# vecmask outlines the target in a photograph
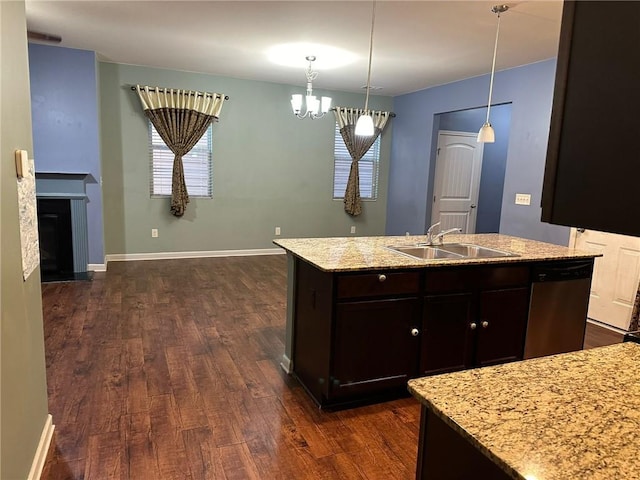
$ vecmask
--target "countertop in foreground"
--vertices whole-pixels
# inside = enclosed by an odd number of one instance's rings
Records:
[[[453,265],[501,263],[587,258],[599,257],[599,254],[532,240],[497,234],[478,234],[466,235],[446,235],[445,243],[470,243],[518,254],[518,257],[439,259],[430,260],[414,258],[388,249],[387,246],[413,245],[427,241],[425,236],[336,237],[330,238],[277,239],[272,242],[288,252],[314,265],[322,270],[335,272],[380,269],[418,268],[423,267],[439,267]]]
[[[640,457],[637,452],[640,441],[640,344],[624,343],[611,346],[418,379],[409,381],[409,389],[415,397],[515,479],[558,480],[577,479],[612,480],[640,478]]]

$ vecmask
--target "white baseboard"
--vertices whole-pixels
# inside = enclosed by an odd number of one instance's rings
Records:
[[[623,334],[627,333],[627,330],[616,327],[613,326],[590,318],[587,318],[587,322],[598,326],[615,332],[618,333]]]
[[[27,480],[39,480],[42,473],[45,462],[55,427],[52,422],[52,415],[48,414],[45,421],[39,444],[38,445]]]
[[[291,359],[285,354],[283,354],[281,363],[280,364],[281,368],[288,374],[291,374],[292,372],[293,365]]]
[[[284,254],[284,249],[278,248],[270,248],[268,249],[223,250],[215,251],[174,252],[141,253],[127,254],[114,254],[106,255],[105,260],[107,264],[112,261],[129,261],[150,260],[173,259],[202,258],[221,257],[244,256],[277,255]]]
[[[89,264],[87,265],[87,269],[88,271],[99,272],[106,272],[107,268],[106,269],[106,264]]]

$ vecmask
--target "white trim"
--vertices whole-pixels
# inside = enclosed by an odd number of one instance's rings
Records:
[[[45,421],[39,444],[38,445],[27,480],[39,480],[42,473],[45,462],[52,438],[55,427],[52,422],[52,415],[48,414]]]
[[[293,366],[292,362],[286,354],[283,354],[282,359],[280,365],[284,371],[288,374],[291,374],[293,370],[292,371]]]
[[[106,272],[107,268],[106,269],[106,264],[102,263],[104,264],[89,264],[87,265],[87,269],[88,271],[99,272]]]
[[[141,253],[125,254],[116,254],[106,255],[105,260],[107,264],[112,261],[127,261],[150,260],[173,259],[200,258],[221,257],[244,256],[277,255],[285,253],[285,250],[280,248],[270,248],[268,249],[225,250],[213,251],[174,252]]]
[[[623,334],[627,333],[627,330],[616,327],[613,326],[590,318],[587,318],[587,322],[612,331],[618,333]]]

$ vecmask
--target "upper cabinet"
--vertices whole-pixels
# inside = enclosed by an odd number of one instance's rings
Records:
[[[632,235],[640,236],[640,217],[636,209],[640,180],[640,1],[565,1],[564,5],[550,131],[542,198],[542,220],[550,223]]]

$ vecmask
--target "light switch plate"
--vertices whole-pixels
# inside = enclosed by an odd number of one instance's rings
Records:
[[[531,195],[529,194],[523,194],[519,193],[515,195],[515,204],[520,205],[530,205],[531,201]]]

